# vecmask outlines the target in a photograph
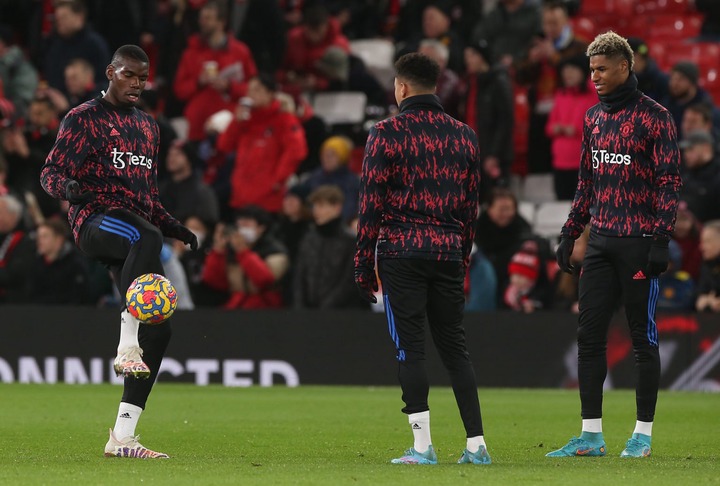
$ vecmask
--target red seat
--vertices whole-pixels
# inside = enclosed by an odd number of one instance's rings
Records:
[[[648,36],[657,39],[663,39],[671,41],[680,41],[698,36],[701,28],[703,19],[702,15],[690,14],[683,15],[669,14],[660,14],[643,16],[648,18]]]
[[[702,67],[707,67],[716,66],[720,57],[720,43],[700,42],[702,43],[686,43],[670,44],[666,46],[665,62],[668,67],[672,67],[676,63],[680,61],[687,60],[694,62]]]
[[[595,36],[599,33],[595,24],[590,18],[581,16],[571,18],[571,23],[573,31],[576,36],[589,42],[593,40]]]
[[[708,67],[710,68],[701,69],[701,75],[699,83],[701,87],[702,87],[713,95],[714,100],[717,104],[718,99],[716,98],[714,94],[720,92],[720,69],[716,67]]]
[[[682,14],[690,11],[689,0],[641,0],[635,3],[635,11],[639,14],[665,13]]]
[[[651,41],[646,41],[649,57],[653,59],[661,69],[666,71],[668,69],[667,52],[667,48],[665,43],[661,41],[649,40]]]
[[[584,0],[581,5],[580,13],[583,15],[590,15],[606,13],[610,12],[609,4],[611,2],[607,0]]]

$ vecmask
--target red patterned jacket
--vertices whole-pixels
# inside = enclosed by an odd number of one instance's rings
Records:
[[[370,131],[366,145],[361,178],[357,248],[354,266],[373,268],[376,246],[378,259],[389,258],[412,258],[468,262],[473,239],[479,201],[479,165],[477,139],[473,129],[447,115],[435,95],[417,95],[402,101],[399,115],[378,122]]]

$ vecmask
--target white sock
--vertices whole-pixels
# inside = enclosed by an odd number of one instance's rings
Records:
[[[430,416],[429,411],[425,411],[408,415],[409,421],[414,437],[414,448],[417,452],[422,453],[426,452],[431,444],[430,423]]]
[[[138,333],[140,321],[135,318],[126,310],[121,313],[120,337],[118,347],[118,354],[126,348],[134,346],[139,346],[138,337]]]
[[[637,433],[649,436],[653,435],[652,434],[652,432],[653,422],[648,422],[636,421],[636,424],[635,428],[634,433]]]
[[[596,419],[582,419],[582,432],[598,433],[602,433],[602,418]]]
[[[479,449],[480,446],[486,446],[485,440],[483,435],[479,436],[471,437],[467,438],[467,442],[466,449],[471,453],[476,453]]]
[[[121,440],[129,436],[135,436],[135,430],[139,419],[143,409],[137,406],[125,402],[121,402],[119,407],[115,425],[113,429],[113,433],[116,439]]]

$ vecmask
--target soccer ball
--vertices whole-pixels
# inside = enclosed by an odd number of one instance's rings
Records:
[[[159,324],[171,317],[177,306],[177,294],[172,284],[167,278],[159,274],[149,273],[137,277],[131,284],[126,293],[126,300],[128,312],[143,323],[151,325]]]

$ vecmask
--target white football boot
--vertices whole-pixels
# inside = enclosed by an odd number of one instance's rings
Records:
[[[139,436],[130,436],[125,438],[121,441],[114,436],[112,429],[109,429],[109,439],[105,447],[104,453],[105,457],[122,457],[129,458],[152,459],[166,459],[170,457],[167,454],[150,450],[139,443]]]
[[[143,350],[137,346],[132,346],[120,351],[114,361],[114,370],[117,376],[131,377],[139,379],[146,379],[150,377],[151,372],[148,366],[143,362],[142,357]]]

